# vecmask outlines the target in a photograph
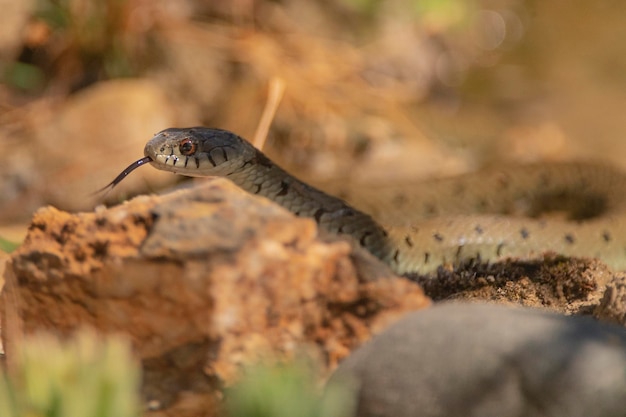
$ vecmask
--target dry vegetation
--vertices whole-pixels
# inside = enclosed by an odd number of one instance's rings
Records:
[[[264,1],[256,0],[219,1],[181,0],[157,2],[138,0],[35,0],[11,3],[0,18],[0,68],[4,83],[0,84],[0,151],[10,155],[0,169],[0,224],[28,221],[35,208],[48,203],[68,210],[91,209],[96,202],[88,194],[107,182],[116,171],[140,154],[144,142],[156,131],[172,125],[200,124],[228,128],[250,138],[256,131],[272,82],[283,83],[284,93],[269,130],[267,151],[284,165],[306,177],[326,180],[349,177],[365,180],[452,174],[507,160],[569,159],[582,157],[605,158],[622,165],[620,133],[626,129],[618,110],[623,97],[623,61],[615,42],[624,26],[609,2],[571,4],[567,9],[527,1],[421,1],[339,0],[310,2],[303,0]],[[145,172],[114,198],[159,188],[172,179]],[[0,236],[20,235],[4,228]]]

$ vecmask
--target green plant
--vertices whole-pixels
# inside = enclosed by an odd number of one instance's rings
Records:
[[[93,331],[83,330],[64,343],[50,334],[39,334],[26,338],[20,350],[12,360],[17,362],[11,375],[0,375],[0,416],[5,417],[135,417],[140,414],[139,389],[140,374],[138,364],[132,359],[130,345],[126,340],[115,336],[99,337]]]
[[[323,393],[316,381],[319,380],[311,365],[303,362],[297,362],[292,364],[282,365],[257,365],[248,369],[240,382],[226,391],[226,409],[229,417],[345,417],[353,415],[354,402],[351,387],[344,384],[336,384],[327,386]]]
[[[0,236],[0,251],[4,252],[9,253],[13,251],[19,247],[20,243],[14,241],[8,240]]]

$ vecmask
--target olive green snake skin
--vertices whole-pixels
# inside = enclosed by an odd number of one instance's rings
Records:
[[[539,165],[484,172],[431,182],[396,184],[392,186],[363,187],[359,190],[339,193],[345,200],[334,197],[294,178],[237,135],[224,130],[197,127],[166,129],[153,137],[145,146],[144,157],[127,168],[108,186],[114,186],[136,167],[149,163],[158,169],[189,176],[224,176],[245,190],[270,199],[298,215],[313,218],[321,228],[331,232],[350,236],[400,274],[428,274],[445,264],[455,264],[471,259],[491,262],[513,257],[525,259],[534,258],[548,252],[571,256],[599,258],[615,269],[626,269],[626,177],[616,170],[600,165],[571,163]],[[566,211],[571,219],[555,216],[544,218],[541,214]]]

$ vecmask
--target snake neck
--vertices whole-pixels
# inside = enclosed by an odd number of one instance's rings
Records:
[[[244,162],[241,168],[227,175],[228,178],[241,188],[251,193],[265,197],[279,204],[298,216],[313,218],[320,227],[332,233],[350,236],[362,246],[380,259],[385,260],[391,259],[395,256],[393,246],[389,241],[387,231],[370,216],[350,206],[342,200],[327,194],[297,179],[275,164],[261,152],[256,150],[254,157],[250,160]]]

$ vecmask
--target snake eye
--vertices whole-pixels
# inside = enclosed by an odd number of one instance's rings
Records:
[[[191,139],[187,138],[180,141],[179,146],[180,153],[185,156],[189,156],[194,154],[196,151],[197,146],[196,145]]]

